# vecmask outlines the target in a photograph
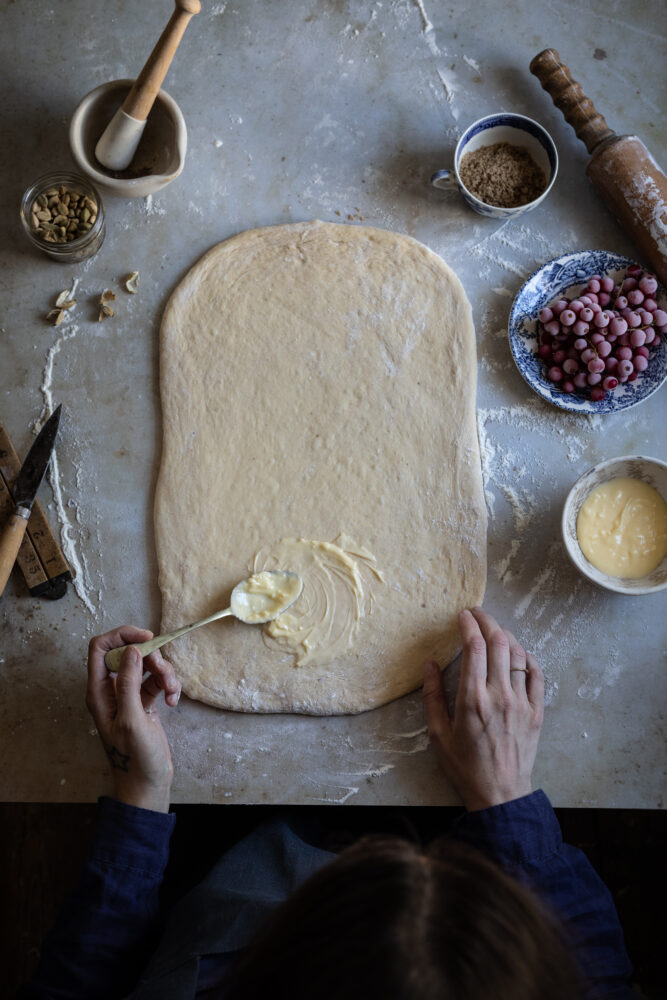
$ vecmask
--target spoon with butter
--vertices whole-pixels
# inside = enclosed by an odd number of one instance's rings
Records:
[[[303,582],[298,574],[287,571],[275,571],[267,570],[252,575],[235,586],[231,594],[230,605],[227,609],[216,612],[194,623],[182,627],[174,631],[157,636],[146,642],[134,644],[143,657],[172,641],[200,627],[225,617],[232,616],[247,624],[263,624],[276,618],[291,606],[301,594]],[[124,646],[109,651],[105,656],[105,664],[110,672],[118,672],[124,651],[128,647]]]

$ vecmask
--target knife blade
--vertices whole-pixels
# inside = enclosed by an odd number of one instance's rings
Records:
[[[12,494],[17,510],[11,515],[0,536],[0,597],[8,580],[26,530],[33,503],[49,464],[53,450],[59,426],[62,407],[61,403],[43,426],[30,449],[12,488]]]

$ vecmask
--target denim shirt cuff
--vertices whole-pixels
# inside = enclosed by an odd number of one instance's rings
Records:
[[[144,873],[151,878],[161,878],[168,860],[170,839],[175,823],[175,815],[153,811],[126,804],[112,798],[104,796],[99,799],[98,823],[90,857],[105,865]]]
[[[466,813],[456,823],[453,832],[457,839],[465,841],[491,855],[504,867],[537,863],[559,851],[562,845],[562,836],[559,824],[548,798],[541,789],[520,798],[484,809]]]

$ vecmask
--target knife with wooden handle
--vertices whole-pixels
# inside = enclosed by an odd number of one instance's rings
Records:
[[[12,489],[12,496],[17,509],[10,517],[0,535],[0,597],[3,592],[18,554],[27,526],[33,503],[50,461],[58,430],[62,408],[60,404],[41,429],[24,462]]]

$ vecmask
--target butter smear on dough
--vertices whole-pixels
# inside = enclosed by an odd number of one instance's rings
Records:
[[[256,554],[253,567],[254,572],[288,566],[303,579],[303,590],[295,604],[264,627],[263,636],[266,645],[275,651],[293,655],[295,666],[326,663],[345,653],[351,646],[363,619],[373,611],[375,584],[384,582],[381,572],[376,568],[374,556],[365,548],[357,545],[345,535],[340,535],[334,542],[306,539],[282,539],[279,543]]]
[[[586,559],[600,571],[617,578],[638,579],[647,575],[659,566],[667,553],[667,505],[658,491],[643,481],[629,477],[618,477],[601,484],[591,491],[580,508],[576,527],[578,543]]]

